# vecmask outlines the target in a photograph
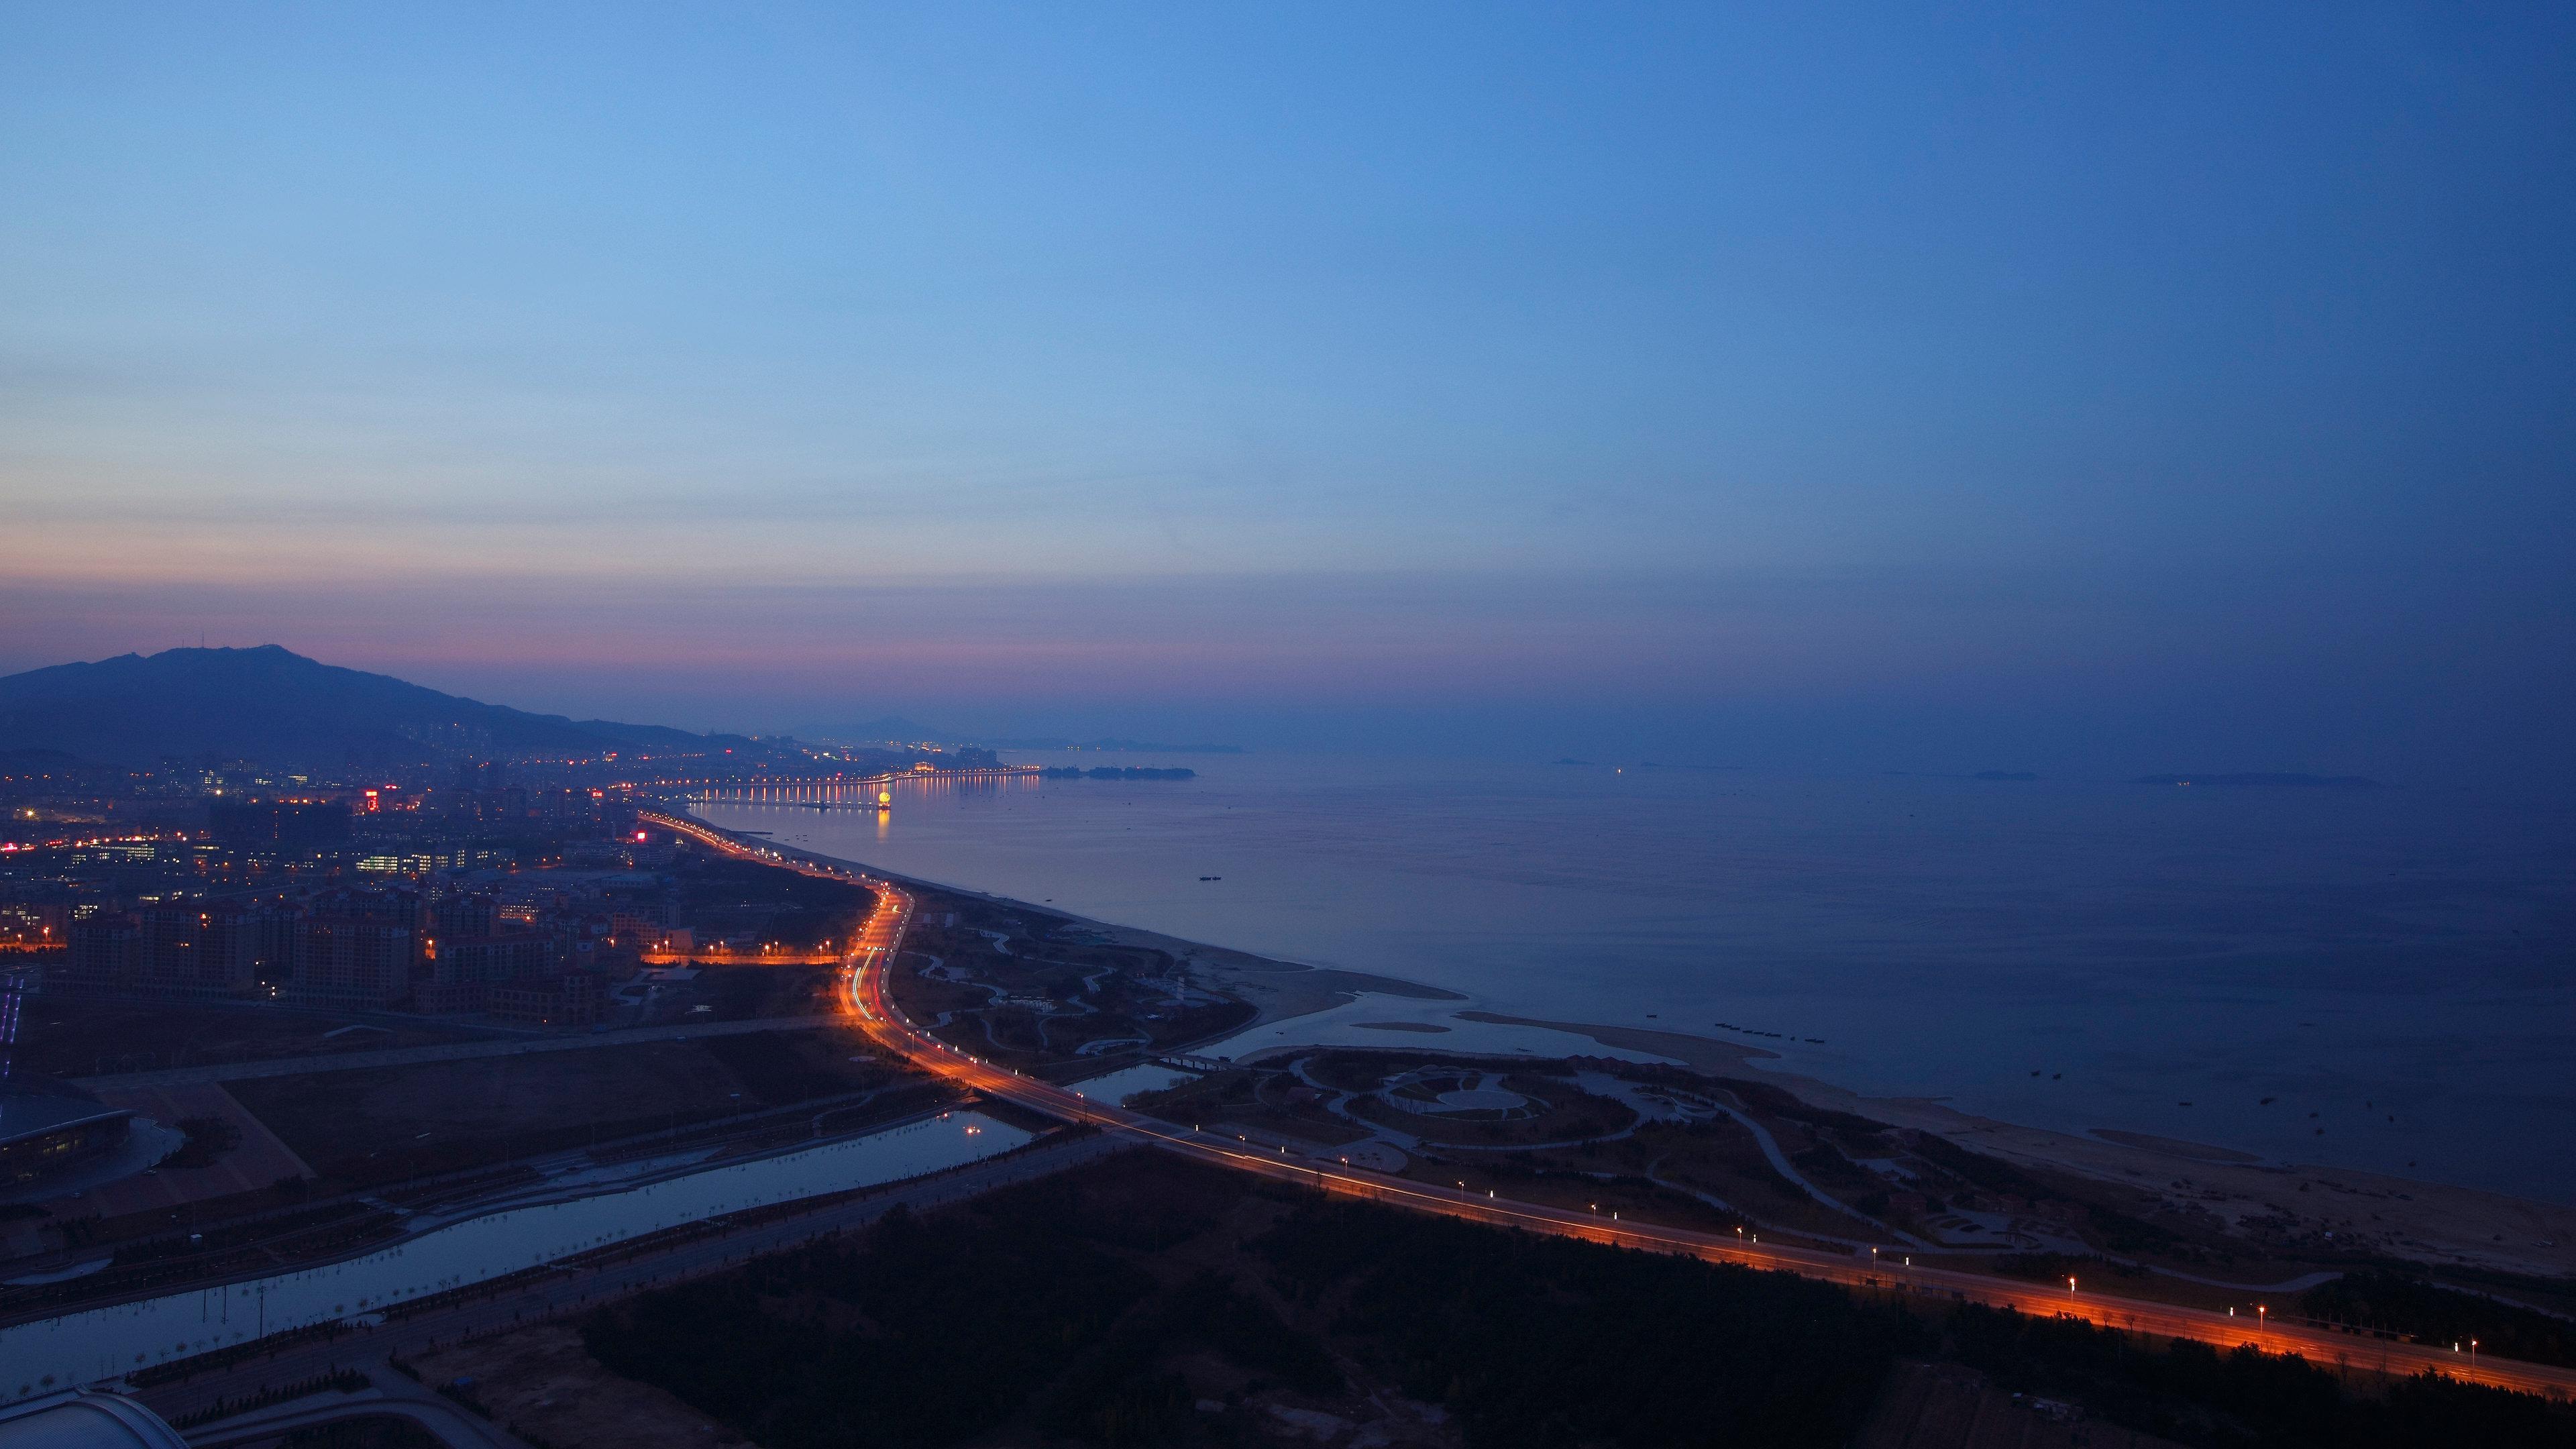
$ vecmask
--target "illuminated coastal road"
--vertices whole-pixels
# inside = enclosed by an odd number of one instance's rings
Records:
[[[653,822],[721,850],[817,874],[859,881],[876,893],[878,905],[849,956],[848,1002],[871,1038],[920,1067],[997,1098],[1198,1160],[1346,1196],[1479,1222],[1808,1276],[1849,1286],[2013,1308],[2037,1316],[2074,1316],[2104,1327],[2303,1356],[2313,1363],[2403,1375],[2432,1370],[2466,1381],[2563,1398],[2576,1393],[2576,1371],[2204,1310],[2060,1287],[2020,1284],[1966,1271],[1903,1266],[1900,1254],[1884,1254],[1878,1262],[1672,1228],[1627,1224],[1593,1215],[1390,1177],[1281,1150],[1264,1152],[1170,1124],[991,1063],[935,1038],[905,1018],[886,990],[890,966],[914,907],[910,894],[889,883],[775,847],[744,844],[697,822],[655,815]]]

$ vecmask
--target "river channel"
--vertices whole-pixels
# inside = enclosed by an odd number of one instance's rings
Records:
[[[627,1239],[717,1215],[924,1175],[1006,1151],[1030,1140],[1030,1133],[971,1112],[959,1111],[867,1135],[569,1200],[507,1209],[447,1224],[379,1250],[339,1262],[30,1321],[0,1329],[0,1397],[24,1397],[48,1387],[95,1381],[272,1334],[332,1321],[523,1270]]]

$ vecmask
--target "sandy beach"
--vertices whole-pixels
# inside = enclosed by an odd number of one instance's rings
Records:
[[[1102,943],[1164,952],[1189,965],[1211,986],[1237,996],[1258,1011],[1247,1029],[1307,1016],[1357,1001],[1363,994],[1423,1001],[1469,1001],[1469,997],[1449,990],[1370,973],[1278,960],[1231,948],[1187,940],[1158,932],[1089,918],[1046,905],[910,877],[852,860],[842,862],[917,891],[973,899],[1069,924]],[[821,859],[841,860],[818,852],[804,851]]]
[[[2313,1165],[2273,1163],[2233,1149],[2107,1129],[2081,1135],[2032,1128],[1965,1113],[1932,1099],[1865,1096],[1816,1078],[1759,1067],[1764,1049],[1679,1033],[1528,1019],[1462,1010],[1460,1019],[1543,1029],[1588,1037],[1606,1046],[1652,1053],[1706,1072],[1758,1076],[1816,1105],[1938,1134],[1997,1157],[2158,1191],[2178,1205],[2192,1205],[2230,1222],[2285,1215],[2334,1233],[2337,1240],[2393,1256],[2550,1277],[2576,1276],[2576,1209],[2467,1188]]]

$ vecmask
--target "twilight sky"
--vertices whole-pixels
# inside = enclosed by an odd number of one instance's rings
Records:
[[[0,671],[187,642],[268,643],[520,706],[706,726],[812,729],[893,712],[968,729],[1671,754],[1856,768],[2299,769],[2428,778],[2565,755],[2576,711],[2576,12],[2562,6],[1777,7],[1225,6],[10,6],[0,31]]]

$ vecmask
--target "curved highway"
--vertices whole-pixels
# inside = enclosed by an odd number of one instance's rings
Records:
[[[1431,1185],[1280,1152],[1267,1153],[1161,1121],[989,1062],[938,1039],[906,1019],[886,990],[890,967],[914,908],[909,893],[877,877],[768,844],[747,844],[697,821],[655,813],[650,823],[729,853],[862,884],[876,894],[877,906],[845,962],[848,1004],[872,1039],[924,1070],[1063,1121],[1082,1123],[1193,1159],[1338,1194],[1472,1221],[1802,1275],[1852,1286],[1981,1303],[2044,1316],[2070,1316],[2117,1329],[2304,1356],[2313,1363],[2404,1375],[2433,1370],[2466,1381],[2563,1398],[2576,1393],[2576,1369],[2534,1364],[2094,1292],[2083,1288],[2028,1285],[1974,1273],[1869,1259],[1784,1247],[1680,1229],[1606,1221],[1595,1215]]]

